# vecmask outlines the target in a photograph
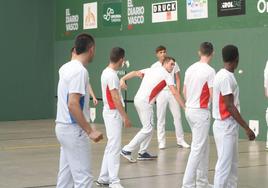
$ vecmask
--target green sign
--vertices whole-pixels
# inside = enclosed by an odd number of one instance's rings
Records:
[[[122,4],[121,2],[117,2],[115,3],[107,3],[103,4],[102,12],[103,26],[121,26],[122,22]]]
[[[207,5],[207,11],[206,19],[187,19],[187,10],[188,6],[187,2],[191,2],[196,0],[188,1],[181,1],[177,0],[177,13],[178,20],[169,23],[161,22],[154,23],[152,22],[154,14],[152,14],[152,9],[154,4],[162,4],[165,2],[174,2],[170,0],[156,0],[152,1],[136,0],[56,0],[56,35],[56,40],[71,40],[78,34],[82,32],[89,32],[95,37],[127,36],[132,35],[141,35],[161,33],[193,32],[197,31],[218,30],[241,28],[267,27],[268,23],[268,0],[240,0],[242,2],[247,2],[245,9],[245,13],[239,16],[228,16],[218,17],[217,13],[218,0],[211,0]],[[84,3],[98,3],[97,9],[98,27],[94,29],[87,30],[82,27],[84,18]],[[239,0],[221,0],[222,4],[221,5],[222,11],[229,14],[233,11],[231,6],[239,5],[231,2],[238,2]],[[192,10],[197,10],[196,7],[191,7]],[[142,24],[142,27],[135,26]],[[243,5],[241,9],[243,10]]]

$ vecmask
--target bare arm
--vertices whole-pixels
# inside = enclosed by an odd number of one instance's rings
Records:
[[[127,89],[127,85],[126,85],[125,81],[135,77],[142,77],[143,74],[139,71],[133,71],[129,73],[124,76],[120,79],[120,87],[124,89]]]
[[[174,96],[176,100],[183,109],[185,109],[185,105],[184,101],[181,97],[179,93],[176,89],[174,85],[169,85],[169,88],[171,92]]]
[[[90,83],[88,89],[89,87],[89,93],[91,97],[92,95],[94,105],[96,106],[98,103],[98,101],[91,86],[91,84]]]
[[[119,112],[123,119],[123,121],[125,125],[125,127],[131,127],[131,123],[126,113],[122,103],[121,100],[119,93],[117,89],[114,89],[110,90],[113,101],[116,108]]]
[[[73,94],[69,94],[68,107],[68,108],[70,112],[77,122],[80,127],[86,132],[93,141],[97,142],[103,138],[101,133],[96,130],[93,130],[91,127],[91,126],[86,120],[82,111],[80,107],[80,103],[79,103],[81,95],[82,94],[75,93],[71,93]]]
[[[227,109],[232,116],[240,125],[241,126],[243,127],[246,132],[247,136],[248,136],[249,140],[253,140],[255,139],[255,135],[253,131],[250,129],[248,125],[242,117],[238,110],[234,104],[234,98],[232,94],[227,95],[223,96],[224,102],[227,108]]]
[[[187,97],[186,85],[184,85],[183,90],[183,95],[185,99],[186,101],[187,99],[186,95]]]
[[[177,91],[180,92],[180,72],[176,72],[178,73],[175,73],[175,77],[176,83]]]

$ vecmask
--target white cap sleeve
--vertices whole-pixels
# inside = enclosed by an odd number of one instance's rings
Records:
[[[86,92],[87,87],[88,75],[85,71],[82,70],[72,76],[70,79],[70,82],[68,88],[68,92],[71,93],[78,93],[82,95],[85,95],[87,91]]]
[[[119,89],[120,85],[119,80],[116,74],[112,75],[107,81],[107,84],[109,88],[109,90],[118,89]]]
[[[224,78],[220,83],[220,91],[222,95],[223,96],[228,95],[233,93],[233,92],[230,81],[228,78]]]

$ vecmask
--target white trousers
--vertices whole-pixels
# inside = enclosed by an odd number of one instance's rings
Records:
[[[123,150],[129,151],[131,152],[138,148],[140,145],[140,148],[139,153],[144,154],[142,153],[146,152],[149,146],[153,133],[153,105],[146,102],[138,99],[134,99],[134,104],[136,108],[138,114],[142,125],[142,128],[130,142],[130,143],[123,148]]]
[[[213,126],[213,131],[216,145],[218,158],[215,169],[214,184],[214,188],[237,188],[237,182],[238,178],[237,174],[238,162],[238,145],[239,127],[236,121],[231,117],[227,119],[222,121],[220,120],[215,120]]]
[[[266,111],[266,121],[268,127],[268,108]],[[268,129],[267,131],[267,135],[266,144],[266,148],[268,148]]]
[[[157,132],[158,144],[164,146],[166,145],[165,131],[166,111],[168,105],[169,109],[172,114],[173,118],[173,122],[174,124],[177,143],[178,144],[184,140],[184,134],[181,121],[181,112],[180,107],[178,103],[175,98],[170,91],[171,90],[162,90],[157,97],[156,101],[157,113]]]
[[[186,109],[186,118],[191,128],[192,134],[192,138],[191,151],[188,160],[183,180],[183,188],[207,188],[208,184],[208,172],[209,150],[209,132],[211,115],[209,110],[205,109]]]
[[[57,123],[55,129],[57,138],[61,146],[60,158],[59,171],[58,173],[57,188],[92,188],[93,177],[91,171],[91,147],[89,138],[87,134],[83,131],[79,125],[73,124],[63,124]]]
[[[120,155],[121,145],[122,123],[122,119],[120,113],[116,110],[105,110],[104,108],[103,113],[103,117],[106,129],[106,134],[108,139],[106,147],[104,153],[101,170],[100,175],[98,181],[103,182],[107,182],[111,184],[116,184],[120,182],[120,178],[119,180],[118,175],[120,164]]]

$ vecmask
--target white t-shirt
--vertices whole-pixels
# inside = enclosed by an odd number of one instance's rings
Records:
[[[151,104],[154,102],[156,97],[162,89],[166,86],[174,85],[174,80],[170,73],[163,67],[161,66],[162,67],[150,68],[140,70],[144,75],[140,86],[135,97],[135,99],[137,99],[142,100]]]
[[[119,79],[116,71],[109,67],[106,67],[103,71],[101,77],[101,81],[102,93],[103,103],[104,109],[115,110],[116,108],[113,101],[110,90],[117,89],[121,98],[121,101],[124,106],[124,103],[121,92]]]
[[[233,94],[234,100],[234,104],[239,111],[240,111],[239,94],[239,88],[236,80],[233,73],[225,69],[222,69],[216,74],[213,86],[213,118],[219,120],[223,120],[231,116],[231,115],[227,109],[225,104],[224,101],[223,96],[230,95],[228,94]]]
[[[175,82],[175,73],[180,72],[180,69],[177,63],[175,61],[175,65],[171,73],[170,73],[174,80],[174,84]],[[156,62],[150,66],[152,67],[150,68],[162,67],[162,63],[161,63],[158,61]],[[168,86],[167,86],[163,89],[165,90],[169,90]]]
[[[207,109],[210,107],[210,97],[209,88],[213,88],[213,82],[215,75],[215,71],[211,66],[206,63],[201,62],[197,62],[193,64],[185,71],[184,87],[186,88],[186,107],[189,108],[200,109],[198,108]]]
[[[89,94],[88,90],[89,82],[89,77],[88,72],[84,66],[83,67],[82,63],[76,60],[73,60],[63,65],[59,70],[59,78],[57,95],[58,95],[57,109],[57,113],[56,122],[59,123],[72,124],[76,124],[77,122],[76,121],[69,111],[68,106],[69,94],[74,93],[82,94],[81,95],[80,102],[80,106],[86,119],[89,123],[90,119],[89,106]]]

